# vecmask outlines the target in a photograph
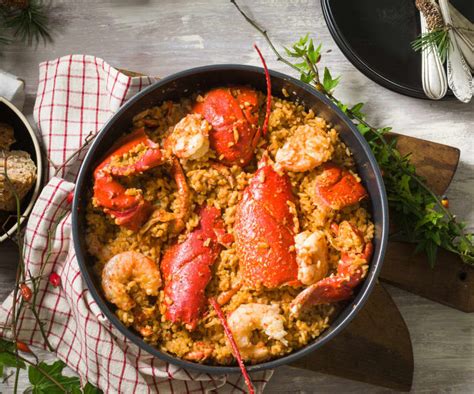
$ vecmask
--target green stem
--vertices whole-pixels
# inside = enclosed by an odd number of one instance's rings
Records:
[[[39,364],[36,364],[32,362],[26,358],[18,354],[17,353],[17,358],[38,370],[40,373],[54,384],[60,389],[64,392],[67,392],[67,389],[51,375],[40,367]],[[12,355],[16,355],[15,354],[8,351],[5,352]]]
[[[44,330],[44,327],[42,321],[41,321],[37,311],[36,310],[32,304],[31,310],[39,326],[41,334],[49,351],[54,352],[55,349],[53,347],[50,343]]]
[[[280,54],[269,37],[267,31],[259,26],[257,23],[247,16],[245,12],[242,11],[240,7],[235,0],[229,0],[236,8],[248,23],[252,25],[265,39],[268,44],[272,50],[276,55],[277,60],[285,64],[295,70],[299,72],[301,71],[290,62],[286,59],[280,55]]]
[[[17,366],[15,372],[14,389],[13,391],[14,393],[15,394],[18,392],[18,388],[19,376],[20,369],[17,364]],[[19,357],[17,353],[16,357]]]

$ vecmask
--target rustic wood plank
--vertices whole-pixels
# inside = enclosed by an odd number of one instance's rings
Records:
[[[474,267],[463,264],[459,256],[444,250],[439,251],[437,262],[434,267],[430,267],[429,262],[424,254],[415,254],[415,245],[409,243],[390,241],[388,247],[381,275],[381,280],[432,300],[466,312],[474,312]]]
[[[344,331],[320,349],[302,359],[295,362],[291,366],[327,373],[364,382],[378,385],[396,390],[409,391],[412,385],[414,366],[412,346],[408,329],[402,317],[398,308],[388,293],[381,284],[377,284],[374,289],[365,306]],[[390,329],[386,328],[390,321]]]
[[[430,266],[424,253],[415,254],[415,245],[396,241],[390,240],[380,279],[401,288],[465,312],[474,312],[474,267],[468,266],[463,263],[459,256],[443,250],[438,251],[437,262],[434,267]],[[397,139],[397,146],[403,155],[410,155],[412,163],[416,166],[419,175],[425,178],[429,186],[440,195],[444,194],[448,188],[455,174],[459,161],[460,149],[452,147],[402,135],[394,135]],[[391,226],[392,230],[397,231],[392,221]]]

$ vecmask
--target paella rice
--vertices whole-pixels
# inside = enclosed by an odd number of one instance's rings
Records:
[[[231,236],[224,246],[219,246],[214,262],[209,265],[211,274],[209,282],[205,286],[205,298],[224,296],[222,308],[232,326],[232,320],[249,321],[244,331],[234,324],[233,331],[245,360],[252,363],[280,357],[306,345],[327,329],[342,306],[340,302],[321,302],[293,313],[291,305],[305,287],[293,283],[272,287],[257,283],[253,286],[241,279],[241,251],[237,242],[240,235],[236,234],[239,206],[262,161],[271,162],[278,174],[285,173],[290,182],[294,200],[287,200],[287,213],[292,214],[291,234],[318,234],[327,246],[327,256],[317,264],[327,264],[323,277],[335,277],[343,255],[351,251],[360,257],[365,245],[370,245],[374,235],[374,228],[365,199],[337,209],[327,208],[315,192],[320,178],[325,169],[323,163],[329,162],[360,183],[352,155],[333,127],[311,110],[306,109],[303,104],[273,96],[267,134],[259,139],[254,150],[255,155],[247,165],[223,163],[224,158],[211,147],[190,158],[179,158],[188,190],[179,185],[169,162],[135,173],[129,170],[147,154],[147,149],[155,143],[162,148],[166,138],[177,124],[193,111],[194,104],[204,102],[205,94],[183,98],[180,102],[168,101],[137,114],[133,120],[132,131],[143,129],[151,142],[139,144],[125,154],[113,156],[107,164],[129,168],[120,174],[120,183],[126,190],[124,197],[141,196],[152,208],[153,213],[137,229],[123,226],[100,205],[92,189],[86,215],[87,225],[86,242],[98,277],[103,278],[104,267],[116,256],[125,252],[137,252],[156,263],[159,268],[165,253],[175,245],[183,244],[192,233],[200,230],[200,206],[214,207],[220,212],[225,233]],[[236,361],[215,311],[208,307],[200,314],[195,326],[168,319],[166,313],[172,303],[163,287],[156,288],[155,292],[147,291],[142,283],[144,279],[130,273],[123,282],[123,291],[132,301],[132,306],[122,308],[116,307],[115,313],[124,324],[142,335],[145,341],[165,352],[190,360],[212,364],[228,365]],[[291,164],[284,160],[277,166],[282,147],[305,134],[306,147],[310,145],[311,131],[317,129],[317,142],[321,150],[319,157],[305,157],[304,166],[314,164],[314,168],[291,170]],[[188,213],[182,226],[177,224],[176,213],[183,208],[182,190],[186,192]],[[297,254],[306,249],[303,243],[289,246],[289,253]],[[242,134],[234,127],[232,140],[228,144],[238,144]],[[265,96],[258,91],[258,109],[264,108]],[[254,246],[263,250],[272,246],[260,240]],[[255,321],[248,309],[256,312],[262,319]],[[208,247],[213,241],[211,237],[203,241],[203,247]],[[202,129],[206,132],[212,128],[203,123]],[[259,172],[262,183],[266,174]],[[298,263],[305,264],[301,256]],[[263,121],[261,112],[259,122]]]

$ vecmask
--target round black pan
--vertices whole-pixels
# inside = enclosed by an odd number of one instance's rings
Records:
[[[86,205],[91,196],[90,191],[93,170],[113,143],[126,131],[130,129],[133,116],[146,108],[157,105],[166,100],[177,100],[194,92],[207,90],[213,87],[232,84],[250,85],[259,90],[265,91],[265,80],[263,70],[256,67],[237,65],[213,65],[193,69],[175,74],[160,81],[134,96],[108,122],[94,141],[82,165],[75,190],[72,212],[73,239],[77,257],[82,274],[92,295],[106,316],[118,329],[124,335],[144,350],[161,359],[177,365],[207,373],[235,373],[241,370],[236,366],[217,366],[197,364],[177,358],[145,343],[141,338],[122,324],[114,314],[114,308],[104,299],[99,282],[93,272],[93,259],[87,254],[85,241],[86,227],[85,215]],[[355,299],[348,303],[329,328],[317,339],[305,347],[288,355],[275,360],[254,365],[247,367],[251,371],[269,369],[291,362],[315,350],[335,336],[349,323],[362,307],[370,294],[381,268],[388,235],[388,212],[386,195],[380,171],[367,143],[347,117],[333,104],[310,86],[283,74],[271,71],[271,81],[274,95],[280,96],[283,87],[291,94],[290,100],[299,99],[307,106],[330,121],[339,132],[341,137],[353,152],[361,178],[370,195],[372,217],[376,227],[374,243],[374,253],[367,278],[357,293]]]

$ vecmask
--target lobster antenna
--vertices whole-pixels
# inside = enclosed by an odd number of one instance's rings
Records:
[[[255,394],[254,388],[241,356],[240,352],[234,339],[231,331],[228,325],[224,314],[219,304],[214,298],[210,298],[209,302],[216,312],[219,319],[223,327],[225,333],[231,345],[232,351],[234,355],[237,360],[250,394]]]
[[[263,65],[266,81],[267,93],[266,112],[264,122],[262,127],[263,135],[267,134],[269,119],[270,114],[271,110],[271,83],[269,71],[266,64],[265,60],[260,50],[256,44],[253,45],[259,56]]]

